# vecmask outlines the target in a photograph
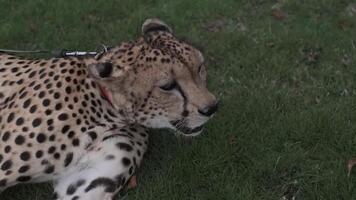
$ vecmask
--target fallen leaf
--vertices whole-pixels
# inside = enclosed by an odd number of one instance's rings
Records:
[[[349,21],[345,20],[340,20],[338,23],[339,27],[343,30],[345,31],[347,29],[351,27],[351,23],[350,25]]]
[[[323,50],[319,47],[314,47],[310,48],[307,48],[303,49],[304,59],[303,59],[306,65],[313,65],[317,64],[320,58],[321,52]]]
[[[127,189],[133,189],[137,187],[137,176],[135,175],[133,175],[130,179],[127,186]]]
[[[347,175],[349,176],[347,177],[350,177],[352,169],[353,169],[353,167],[356,163],[356,158],[351,158],[353,159],[348,160],[347,167],[348,171]]]
[[[286,19],[287,15],[286,13],[279,9],[273,9],[271,15],[277,20],[281,20],[279,21]]]
[[[236,138],[233,136],[232,135],[229,139],[229,144],[231,145],[235,145],[237,142]]]

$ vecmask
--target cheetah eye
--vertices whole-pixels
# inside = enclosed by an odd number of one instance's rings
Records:
[[[176,83],[175,81],[172,81],[162,86],[160,86],[161,89],[167,91],[169,91],[175,89],[177,84]]]

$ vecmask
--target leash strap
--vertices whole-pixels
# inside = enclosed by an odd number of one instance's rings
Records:
[[[111,47],[109,47],[103,44],[101,44],[97,49],[97,51],[70,51],[65,49],[49,51],[50,50],[20,50],[4,49],[0,49],[0,52],[8,53],[21,54],[34,54],[49,53],[58,58],[62,57],[73,56],[81,56],[90,55],[94,56],[100,53],[104,53],[108,51]]]

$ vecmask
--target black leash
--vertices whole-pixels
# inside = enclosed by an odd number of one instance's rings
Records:
[[[65,49],[57,50],[49,51],[51,50],[20,50],[4,49],[0,49],[0,52],[16,54],[41,54],[46,53],[50,54],[54,57],[61,58],[59,57],[74,56],[81,56],[90,55],[94,56],[100,53],[104,53],[108,51],[111,47],[105,46],[107,45],[101,44],[97,49],[97,51],[70,51]]]

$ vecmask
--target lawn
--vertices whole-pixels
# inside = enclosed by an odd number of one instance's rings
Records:
[[[138,188],[121,194],[121,199],[155,200],[160,199],[222,200],[250,199],[254,200],[331,199],[356,199],[356,171],[347,177],[346,161],[356,155],[356,4],[351,0],[252,0],[248,1],[228,0],[158,0],[102,1],[86,0],[66,1],[54,0],[10,1],[0,0],[0,48],[23,49],[64,49],[87,50],[94,49],[101,43],[112,45],[128,40],[134,40],[140,33],[141,24],[146,18],[159,17],[172,26],[177,36],[187,39],[202,49],[207,59],[209,89],[220,98],[221,106],[214,119],[209,122],[203,135],[189,143],[164,130],[152,131],[149,151],[138,175]],[[49,200],[52,192],[50,184],[38,184],[12,187],[0,195],[0,200]]]

